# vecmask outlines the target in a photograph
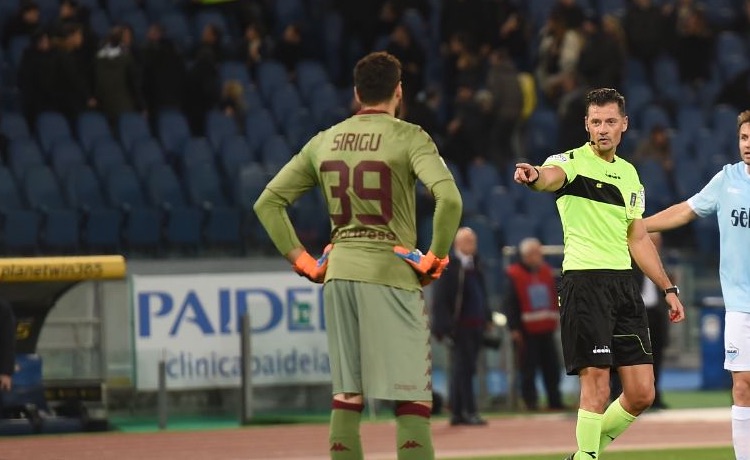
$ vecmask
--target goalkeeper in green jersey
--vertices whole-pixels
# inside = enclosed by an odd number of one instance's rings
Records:
[[[428,322],[421,287],[439,277],[448,261],[448,252],[459,223],[462,210],[461,198],[453,178],[429,135],[418,126],[400,120],[395,116],[402,99],[401,64],[394,56],[377,51],[362,58],[354,69],[355,95],[362,108],[358,113],[312,138],[269,183],[253,208],[277,248],[290,262],[296,272],[318,283],[324,282],[324,301],[333,391],[329,452],[333,460],[363,459],[359,426],[364,397],[395,401],[398,460],[434,459],[429,419],[432,399],[431,360]],[[332,225],[331,242],[319,259],[314,259],[300,243],[285,208],[313,187],[320,187],[325,197]],[[416,222],[415,189],[417,179],[421,181],[435,198],[433,242],[425,255],[416,250]]]

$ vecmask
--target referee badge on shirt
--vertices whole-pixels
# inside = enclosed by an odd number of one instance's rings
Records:
[[[645,210],[645,191],[642,186],[638,191],[632,192],[630,194],[629,200],[627,208],[627,216],[631,219],[638,218],[642,217],[643,213]]]

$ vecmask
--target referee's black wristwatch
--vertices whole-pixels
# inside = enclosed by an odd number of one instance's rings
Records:
[[[679,297],[680,291],[679,287],[675,285],[672,286],[667,288],[663,290],[663,293],[665,296],[669,294],[669,293],[673,293],[677,296]]]

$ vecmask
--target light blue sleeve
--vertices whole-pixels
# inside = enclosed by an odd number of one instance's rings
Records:
[[[718,207],[718,203],[723,182],[724,182],[725,173],[723,169],[715,175],[703,189],[687,200],[688,204],[695,213],[701,217],[705,217],[716,212]]]

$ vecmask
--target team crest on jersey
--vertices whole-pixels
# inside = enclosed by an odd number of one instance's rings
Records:
[[[552,155],[547,158],[546,162],[565,162],[569,161],[569,158],[564,154],[554,154],[556,155]]]

